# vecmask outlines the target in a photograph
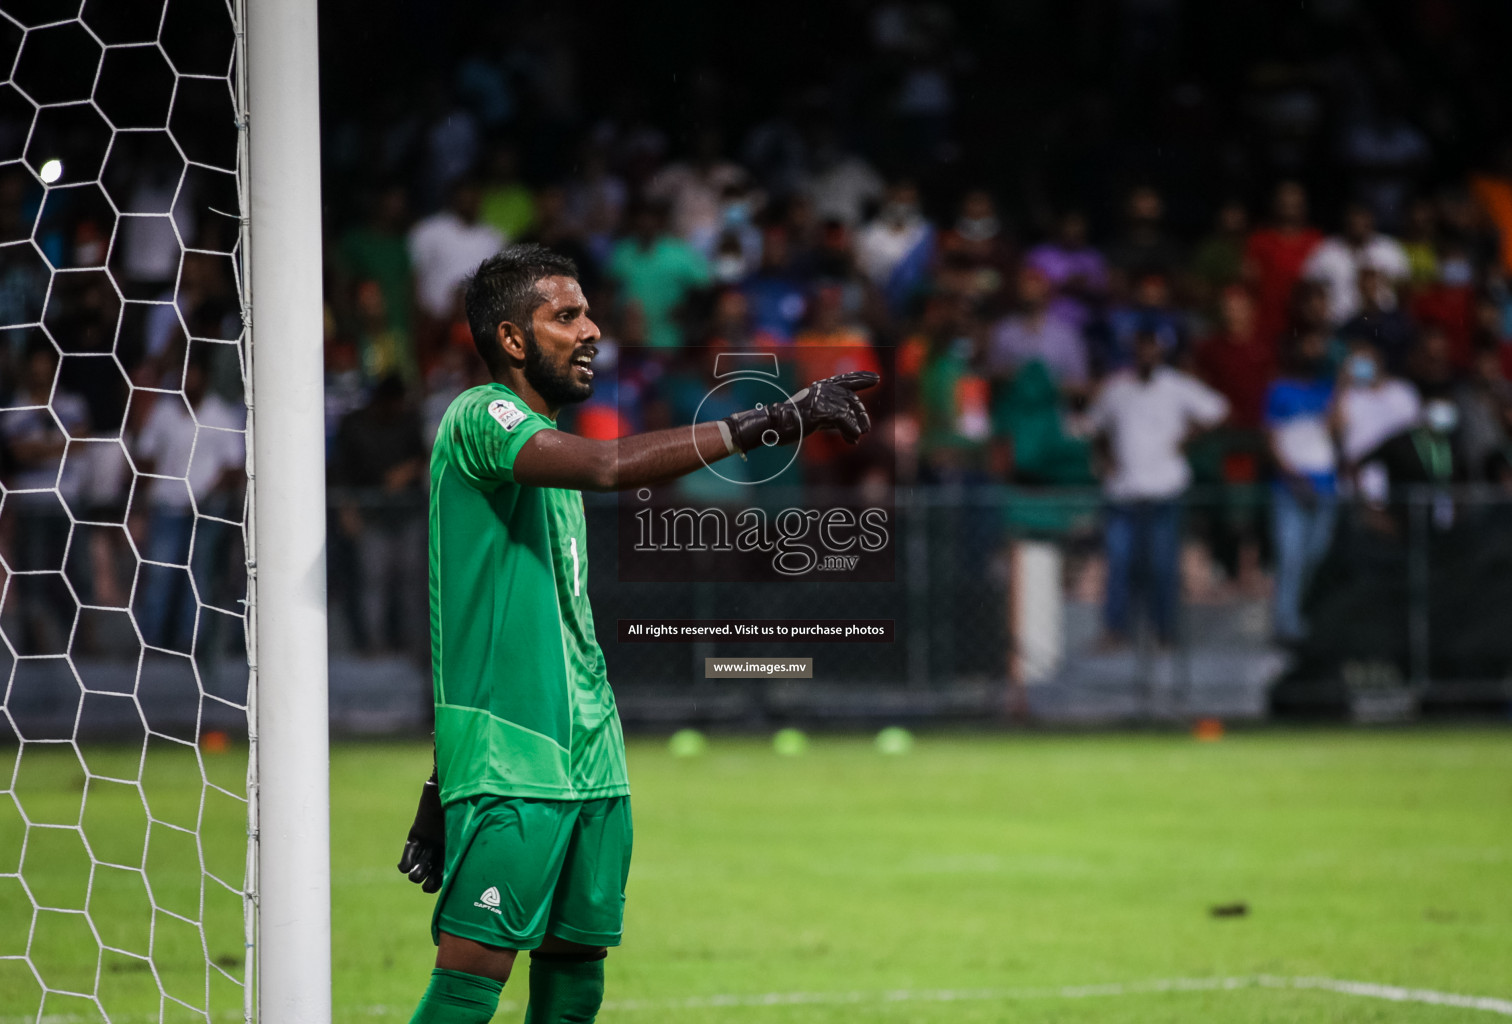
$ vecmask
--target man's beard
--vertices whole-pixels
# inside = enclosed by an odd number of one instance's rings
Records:
[[[580,382],[574,379],[570,361],[558,367],[549,364],[541,348],[536,342],[533,329],[527,328],[524,333],[525,347],[524,375],[526,380],[551,408],[556,409],[588,399],[593,393],[593,382]]]

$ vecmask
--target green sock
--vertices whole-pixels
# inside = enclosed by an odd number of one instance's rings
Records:
[[[529,978],[529,1001],[524,1024],[590,1024],[594,1022],[604,994],[604,960],[570,961],[533,958],[530,963]]]
[[[432,971],[430,983],[409,1024],[486,1024],[491,1021],[497,1009],[503,984],[491,979],[461,972],[437,968]]]

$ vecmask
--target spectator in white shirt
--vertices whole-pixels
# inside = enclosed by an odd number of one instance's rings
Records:
[[[1175,643],[1179,577],[1181,498],[1192,481],[1184,447],[1196,433],[1219,426],[1230,412],[1227,400],[1194,377],[1162,364],[1162,347],[1158,336],[1145,330],[1134,337],[1134,367],[1110,376],[1089,411],[1089,418],[1105,448],[1107,467],[1103,488],[1108,502],[1105,535],[1108,563],[1108,578],[1104,612],[1105,646],[1121,645],[1131,637],[1133,590],[1140,576],[1157,642],[1164,646]]]
[[[1375,231],[1373,215],[1367,206],[1352,203],[1346,210],[1341,234],[1327,238],[1315,248],[1303,266],[1303,279],[1323,284],[1327,291],[1330,322],[1337,328],[1359,313],[1364,303],[1360,291],[1360,274],[1363,269],[1370,268],[1380,272],[1378,301],[1383,309],[1395,308],[1395,288],[1410,278],[1410,265],[1406,251],[1398,241]]]
[[[646,197],[669,207],[671,231],[708,257],[713,253],[723,221],[722,216],[724,198],[728,190],[745,191],[749,178],[742,167],[721,158],[721,139],[716,131],[701,132],[693,159],[672,163],[660,171],[646,185]]]
[[[933,241],[933,228],[920,212],[918,191],[911,182],[901,181],[890,187],[886,202],[877,216],[858,232],[856,243],[857,265],[875,286],[885,291],[898,283],[892,279],[900,266]]]
[[[5,517],[0,518],[0,559],[18,574],[10,578],[14,594],[5,610],[20,617],[19,629],[12,633],[22,654],[57,654],[65,650],[76,607],[67,591],[41,572],[62,570],[71,526],[64,505],[78,509],[86,458],[86,446],[71,440],[89,435],[88,408],[83,398],[56,385],[59,359],[51,344],[38,338],[27,353],[21,389],[0,403],[9,408],[0,419],[0,482],[9,491],[4,500]]]
[[[1337,399],[1337,420],[1340,443],[1346,472],[1351,472],[1361,458],[1391,437],[1415,425],[1421,416],[1421,402],[1417,391],[1408,382],[1387,373],[1378,350],[1366,341],[1355,340],[1344,363],[1341,384]]]
[[[148,298],[171,284],[178,275],[185,244],[196,236],[197,226],[194,211],[199,207],[185,191],[195,177],[179,178],[178,165],[154,163],[139,173],[124,206],[126,212],[153,216],[122,217],[119,243],[122,274],[134,298]]]
[[[237,520],[235,494],[245,470],[245,413],[208,390],[203,351],[192,353],[185,374],[183,396],[159,394],[133,448],[138,472],[146,477],[148,516],[139,620],[144,639],[149,645],[183,651],[189,651],[196,635],[197,605],[209,605],[216,584],[225,525],[215,519]]]
[[[453,186],[447,207],[416,223],[409,233],[408,246],[416,280],[417,301],[422,311],[434,321],[446,322],[455,311],[458,288],[484,259],[495,254],[508,241],[498,230],[479,221],[481,191],[476,182],[465,179]]]
[[[815,147],[815,170],[808,182],[805,191],[813,205],[816,218],[821,221],[837,221],[849,229],[860,225],[867,208],[882,201],[886,187],[883,178],[861,157],[846,152],[833,140],[831,131],[825,130],[824,136]]]

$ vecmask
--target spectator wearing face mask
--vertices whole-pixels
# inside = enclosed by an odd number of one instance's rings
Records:
[[[728,185],[721,202],[718,232],[712,241],[710,264],[713,275],[718,284],[738,283],[762,267],[764,248],[763,231],[754,223],[755,199],[742,185]]]
[[[912,182],[900,181],[889,188],[887,199],[878,215],[859,232],[856,241],[857,262],[864,274],[887,296],[889,304],[895,309],[901,309],[916,284],[922,280],[932,260],[935,237],[934,229],[920,212],[918,192]]]
[[[1406,380],[1390,375],[1377,349],[1366,340],[1357,339],[1352,342],[1349,353],[1344,362],[1338,392],[1336,412],[1340,448],[1347,469],[1351,469],[1367,454],[1387,439],[1417,423],[1421,414],[1421,403],[1417,392]]]
[[[1276,477],[1272,500],[1273,543],[1276,561],[1273,630],[1278,641],[1285,644],[1299,643],[1307,634],[1302,614],[1303,597],[1310,579],[1331,544],[1337,513],[1337,460],[1329,422],[1335,387],[1326,369],[1327,336],[1313,331],[1295,339],[1285,375],[1272,384],[1267,395],[1265,418]]]
[[[1359,492],[1374,514],[1369,521],[1378,529],[1397,538],[1406,538],[1412,522],[1414,502],[1425,506],[1428,524],[1435,530],[1449,530],[1456,522],[1456,510],[1450,486],[1468,479],[1464,461],[1456,455],[1454,441],[1460,422],[1460,410],[1447,392],[1431,392],[1425,399],[1420,423],[1390,438],[1363,457],[1356,476]]]

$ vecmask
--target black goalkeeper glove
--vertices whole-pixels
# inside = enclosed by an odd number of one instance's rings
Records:
[[[409,880],[420,885],[424,893],[436,893],[441,886],[444,862],[445,838],[444,814],[439,795],[438,777],[434,768],[432,775],[424,784],[414,821],[409,831],[397,869],[408,876]]]
[[[743,453],[758,447],[791,444],[819,430],[835,429],[850,443],[855,444],[871,427],[870,417],[856,392],[875,386],[880,380],[879,374],[863,371],[853,371],[816,381],[786,400],[764,407],[734,414],[724,420],[730,431],[732,443]]]

